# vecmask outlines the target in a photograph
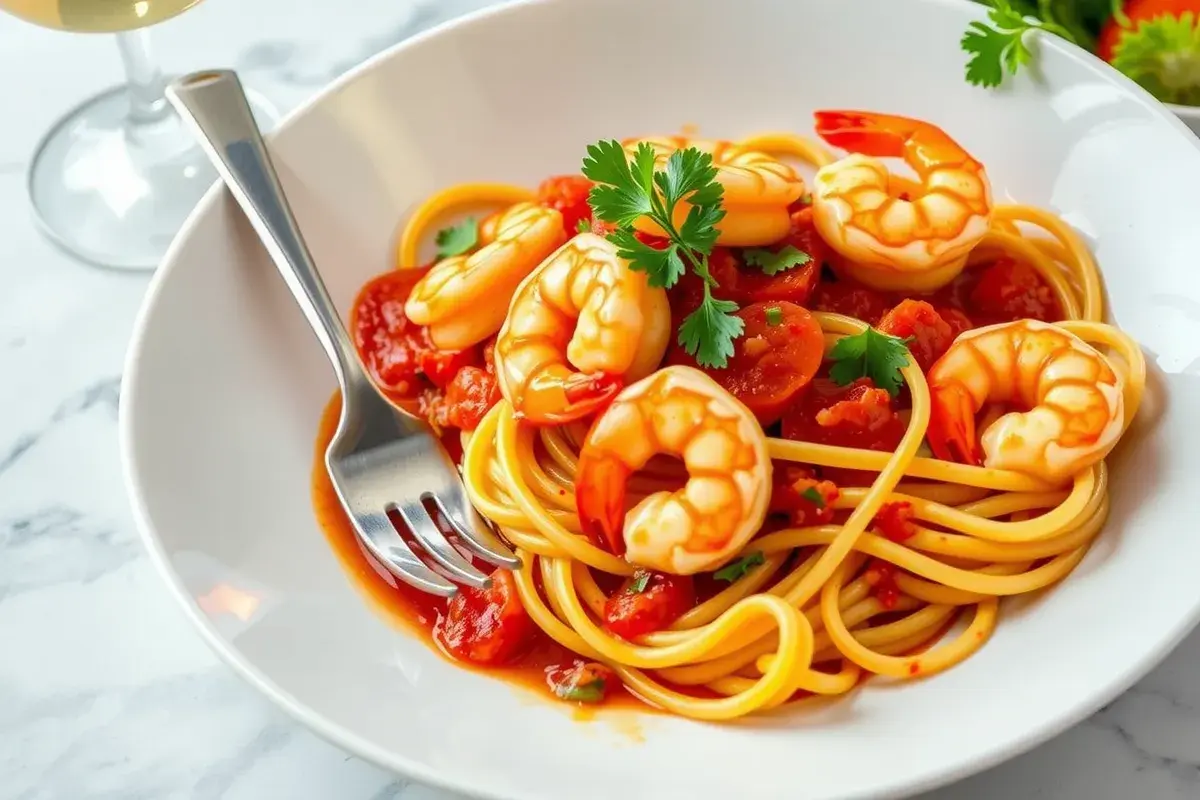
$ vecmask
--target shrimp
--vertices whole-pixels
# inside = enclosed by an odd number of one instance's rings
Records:
[[[448,258],[436,263],[413,288],[405,306],[405,313],[415,324],[428,326],[430,338],[436,347],[446,350],[460,350],[483,341],[500,330],[513,294],[520,282],[565,240],[561,212],[531,203],[517,203],[501,214],[491,225],[491,240],[473,254]]]
[[[817,111],[817,133],[829,143],[854,153],[819,170],[814,180],[813,195],[814,220],[823,239],[849,262],[845,268],[854,278],[879,290],[931,292],[952,281],[965,268],[967,256],[989,231],[992,209],[991,187],[984,167],[943,131],[932,124],[897,116],[855,111]],[[902,157],[918,176],[919,183],[891,174],[878,157]]]
[[[703,372],[686,366],[669,366],[626,388],[590,429],[580,455],[576,480],[576,504],[584,532],[635,564],[668,573],[686,575],[715,568],[737,554],[761,527],[768,509],[772,483],[772,468],[766,435],[750,410]],[[684,488],[651,494],[625,513],[626,482],[631,475],[658,453],[681,457],[690,476]]]
[[[982,444],[984,466],[1021,472],[1058,484],[1104,458],[1113,448],[1124,430],[1125,417],[1123,380],[1100,353],[1074,335],[1053,325],[1029,319],[982,328],[962,334],[930,370],[928,374],[933,416],[926,436],[936,456],[944,460],[958,460],[979,465]],[[975,415],[989,402],[1010,403],[1029,410],[1007,413],[988,426],[977,444]]]
[[[671,314],[665,289],[650,286],[645,273],[633,271],[609,241],[592,233],[581,233],[570,240],[532,272],[517,289],[495,346],[495,364],[500,390],[519,416],[535,424],[558,424],[582,418],[611,400],[627,380],[637,380],[653,372],[665,353],[671,333]]]
[[[804,180],[789,166],[771,156],[724,141],[695,140],[676,136],[628,140],[622,144],[631,158],[642,141],[654,147],[657,169],[664,169],[667,161],[674,152],[692,147],[711,155],[717,171],[716,180],[724,188],[722,206],[726,213],[723,219],[717,224],[718,234],[717,244],[735,247],[761,246],[776,243],[788,234],[790,227],[789,207],[805,193]],[[636,227],[646,233],[660,235],[664,233],[660,227],[645,217],[635,223]],[[689,209],[687,202],[681,202],[674,211],[676,226],[681,225]]]

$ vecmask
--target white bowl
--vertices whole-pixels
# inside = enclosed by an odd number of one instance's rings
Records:
[[[1114,462],[1112,517],[1092,553],[1068,580],[1032,603],[1006,609],[995,636],[978,655],[943,675],[901,685],[878,682],[828,705],[719,727],[654,714],[636,718],[644,741],[630,741],[628,719],[580,724],[567,709],[449,663],[374,612],[340,568],[314,519],[309,494],[315,428],[334,383],[324,357],[271,265],[224,191],[212,192],[189,220],[150,290],[128,361],[120,420],[128,486],[147,546],[204,637],[242,675],[296,717],[348,750],[426,782],[498,799],[893,797],[962,777],[1037,744],[1096,710],[1152,667],[1188,632],[1198,617],[1200,427],[1193,418],[1200,405],[1200,143],[1156,101],[1090,56],[1049,39],[1041,46],[1039,82],[1022,79],[1000,94],[976,90],[963,82],[959,35],[977,9],[964,2],[878,0],[566,0],[522,3],[472,16],[409,41],[358,69],[289,120],[272,140],[275,161],[333,296],[344,311],[364,279],[391,266],[395,225],[422,197],[457,180],[532,182],[550,173],[576,170],[587,142],[698,125],[703,134],[734,137],[771,128],[809,131],[815,107],[863,107],[922,117],[941,124],[987,164],[998,196],[1055,209],[1088,238],[1103,266],[1114,319],[1143,343],[1152,364],[1151,392],[1139,423]],[[252,602],[227,603],[230,587],[252,597]]]
[[[1185,106],[1174,104],[1166,104],[1169,109],[1177,116],[1198,136],[1200,136],[1200,108],[1193,106]]]

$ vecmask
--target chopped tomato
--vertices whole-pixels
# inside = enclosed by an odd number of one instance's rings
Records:
[[[896,542],[902,542],[910,538],[917,533],[917,528],[913,521],[915,517],[915,512],[911,504],[907,502],[889,502],[883,504],[874,519],[873,523],[883,537]]]
[[[951,327],[928,302],[906,299],[886,313],[877,328],[882,332],[904,339],[911,339],[909,349],[922,371],[927,371],[933,364],[948,349],[954,338]]]
[[[608,597],[604,609],[604,627],[610,632],[627,640],[634,640],[646,634],[664,629],[695,605],[696,599],[694,583],[690,576],[677,576],[638,569],[618,590]]]
[[[571,664],[560,665],[546,669],[547,682],[555,696],[566,701],[587,704],[598,704],[603,702],[609,689],[616,683],[617,677],[613,669],[601,663],[577,661]]]
[[[892,610],[897,606],[900,596],[900,592],[895,580],[896,568],[889,562],[875,559],[870,564],[864,575],[873,595],[877,598],[885,610]]]
[[[470,431],[475,429],[487,413],[500,399],[500,393],[497,381],[494,375],[479,367],[467,366],[458,371],[446,390],[445,399],[448,426]]]
[[[990,265],[980,270],[977,283],[970,294],[968,312],[973,319],[985,325],[1022,319],[1034,319],[1049,322],[1061,320],[1062,312],[1054,292],[1037,271],[1031,266],[1007,257],[1002,257]]]
[[[844,280],[836,282],[822,282],[815,294],[815,310],[839,314],[855,318],[875,326],[890,306],[888,299],[884,294],[852,282]]]
[[[540,204],[557,210],[562,214],[564,230],[568,238],[573,237],[579,232],[580,221],[592,224],[592,212],[588,202],[588,195],[594,183],[582,175],[562,175],[549,178],[541,183],[537,192],[537,200]]]
[[[418,354],[418,365],[421,372],[435,385],[443,389],[448,386],[461,369],[470,366],[478,366],[481,362],[481,354],[477,346],[455,351],[441,350],[433,345],[426,332],[424,336],[427,346]]]
[[[769,508],[770,513],[788,514],[789,523],[796,527],[826,524],[833,520],[834,514],[833,504],[841,494],[833,482],[826,480],[818,480],[813,470],[799,465],[790,464],[774,470],[773,487]]]
[[[351,324],[356,349],[372,377],[383,390],[404,396],[416,395],[421,389],[419,357],[426,344],[424,329],[407,318],[404,305],[413,287],[423,273],[415,270],[386,272],[369,281],[362,289],[352,307]]]
[[[797,394],[810,382],[821,365],[824,352],[824,338],[820,326],[806,309],[791,303],[780,301],[753,304],[739,310],[736,315],[744,321],[745,331],[734,343],[734,354],[724,369],[706,369],[709,375],[750,409],[764,426],[777,422]],[[677,343],[669,359],[670,363],[682,363],[695,366],[696,362]]]
[[[439,437],[447,429],[451,427],[449,416],[449,408],[446,402],[444,391],[436,387],[431,387],[424,390],[419,397],[418,412],[430,425]]]
[[[445,617],[439,620],[434,629],[435,640],[452,656],[475,664],[494,665],[509,662],[522,651],[535,631],[535,627],[520,600],[513,574],[508,569],[498,568],[491,574],[491,586],[487,588],[461,587],[456,595],[448,602]]]
[[[789,439],[831,445],[883,451],[893,451],[903,437],[906,427],[892,409],[890,396],[885,390],[877,389],[867,377],[843,387],[827,379],[815,379],[800,402],[794,405],[783,418],[782,435]]]

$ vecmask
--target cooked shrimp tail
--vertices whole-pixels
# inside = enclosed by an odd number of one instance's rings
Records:
[[[816,131],[827,142],[850,152],[882,158],[906,158],[918,172],[925,172],[957,162],[977,169],[981,166],[940,128],[900,116],[851,111],[817,111],[816,115]]]
[[[603,454],[580,461],[576,479],[576,487],[587,487],[587,491],[580,491],[577,497],[577,505],[584,533],[597,545],[618,555],[624,554],[625,548],[622,531],[625,513],[626,487],[633,470],[614,454]]]
[[[585,417],[599,410],[613,399],[624,386],[621,376],[602,373],[584,373],[572,372],[561,365],[550,365],[528,382],[520,410],[515,413],[520,418],[530,418],[549,423],[567,422]]]
[[[950,383],[931,396],[932,406],[931,415],[933,420],[927,432],[927,438],[934,455],[943,460],[959,462],[978,466],[982,464],[977,438],[974,406],[969,392],[962,384]]]

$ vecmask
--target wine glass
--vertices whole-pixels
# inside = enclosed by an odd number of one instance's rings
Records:
[[[28,186],[35,215],[45,233],[64,249],[96,265],[124,269],[151,269],[156,266],[181,224],[217,175],[164,96],[166,80],[150,55],[147,27],[186,11],[201,0],[0,0],[0,10],[42,26],[76,32],[115,33],[128,82],[86,101],[61,120],[42,138],[29,168]],[[265,102],[252,96],[252,106],[259,124],[270,126],[277,113]]]

